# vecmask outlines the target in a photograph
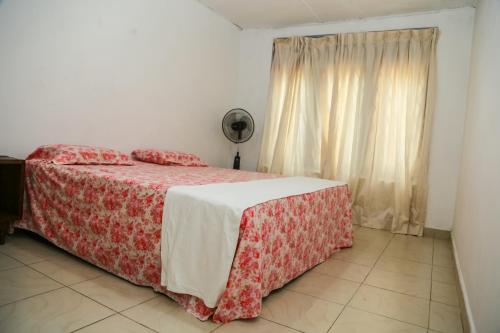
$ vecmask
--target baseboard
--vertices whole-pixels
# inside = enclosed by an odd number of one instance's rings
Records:
[[[428,237],[440,239],[450,239],[451,237],[451,233],[449,230],[445,230],[430,228],[425,227],[424,230],[424,237]]]
[[[476,327],[474,322],[467,291],[457,251],[455,241],[453,235],[451,235],[452,246],[453,248],[453,253],[455,261],[459,284],[458,290],[460,298],[460,308],[462,315],[461,317],[464,330],[464,333],[477,333]]]

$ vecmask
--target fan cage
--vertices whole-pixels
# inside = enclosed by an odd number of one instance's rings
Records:
[[[249,112],[243,109],[239,108],[235,108],[228,111],[224,117],[222,123],[222,130],[227,139],[234,143],[238,144],[246,142],[253,136],[255,126],[253,118]],[[247,125],[249,133],[240,140],[236,139],[229,134],[234,132],[237,137],[238,133],[230,128],[232,124],[228,122],[231,116],[241,114],[243,118],[246,116],[251,121]],[[243,130],[243,132],[247,130]]]

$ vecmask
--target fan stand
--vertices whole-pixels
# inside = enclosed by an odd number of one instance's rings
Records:
[[[237,152],[234,158],[233,167],[233,169],[238,170],[240,170],[240,159],[239,150],[239,146],[237,143]]]
[[[222,123],[222,130],[227,139],[237,145],[237,151],[234,157],[233,165],[233,169],[238,170],[240,169],[240,165],[241,159],[239,148],[239,144],[246,142],[251,138],[254,132],[255,123],[251,115],[246,110],[239,108],[233,108],[227,112],[223,118]]]

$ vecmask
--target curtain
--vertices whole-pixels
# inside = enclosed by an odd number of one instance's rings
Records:
[[[435,57],[438,28],[376,32],[349,33],[320,37],[295,37],[275,40],[271,76],[269,99],[258,171],[288,175],[303,175],[348,181],[352,193],[354,222],[369,227],[391,230],[396,233],[422,235],[426,214],[429,145],[435,88]]]

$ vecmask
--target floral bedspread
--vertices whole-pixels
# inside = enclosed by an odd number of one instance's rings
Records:
[[[211,317],[216,322],[226,322],[240,318],[253,318],[260,314],[263,297],[329,257],[338,249],[352,246],[352,234],[350,196],[347,186],[329,188],[321,191],[274,200],[247,209],[242,216],[238,245],[226,289],[216,308],[208,308],[199,298],[189,295],[172,293],[160,284],[161,265],[160,244],[163,205],[166,192],[170,186],[224,182],[235,182],[274,177],[273,175],[208,167],[165,166],[138,162],[133,166],[89,165],[58,165],[39,160],[26,160],[26,196],[23,219],[15,223],[17,227],[27,229],[39,234],[61,248],[89,262],[138,285],[150,286],[174,299],[199,319],[206,320]]]

